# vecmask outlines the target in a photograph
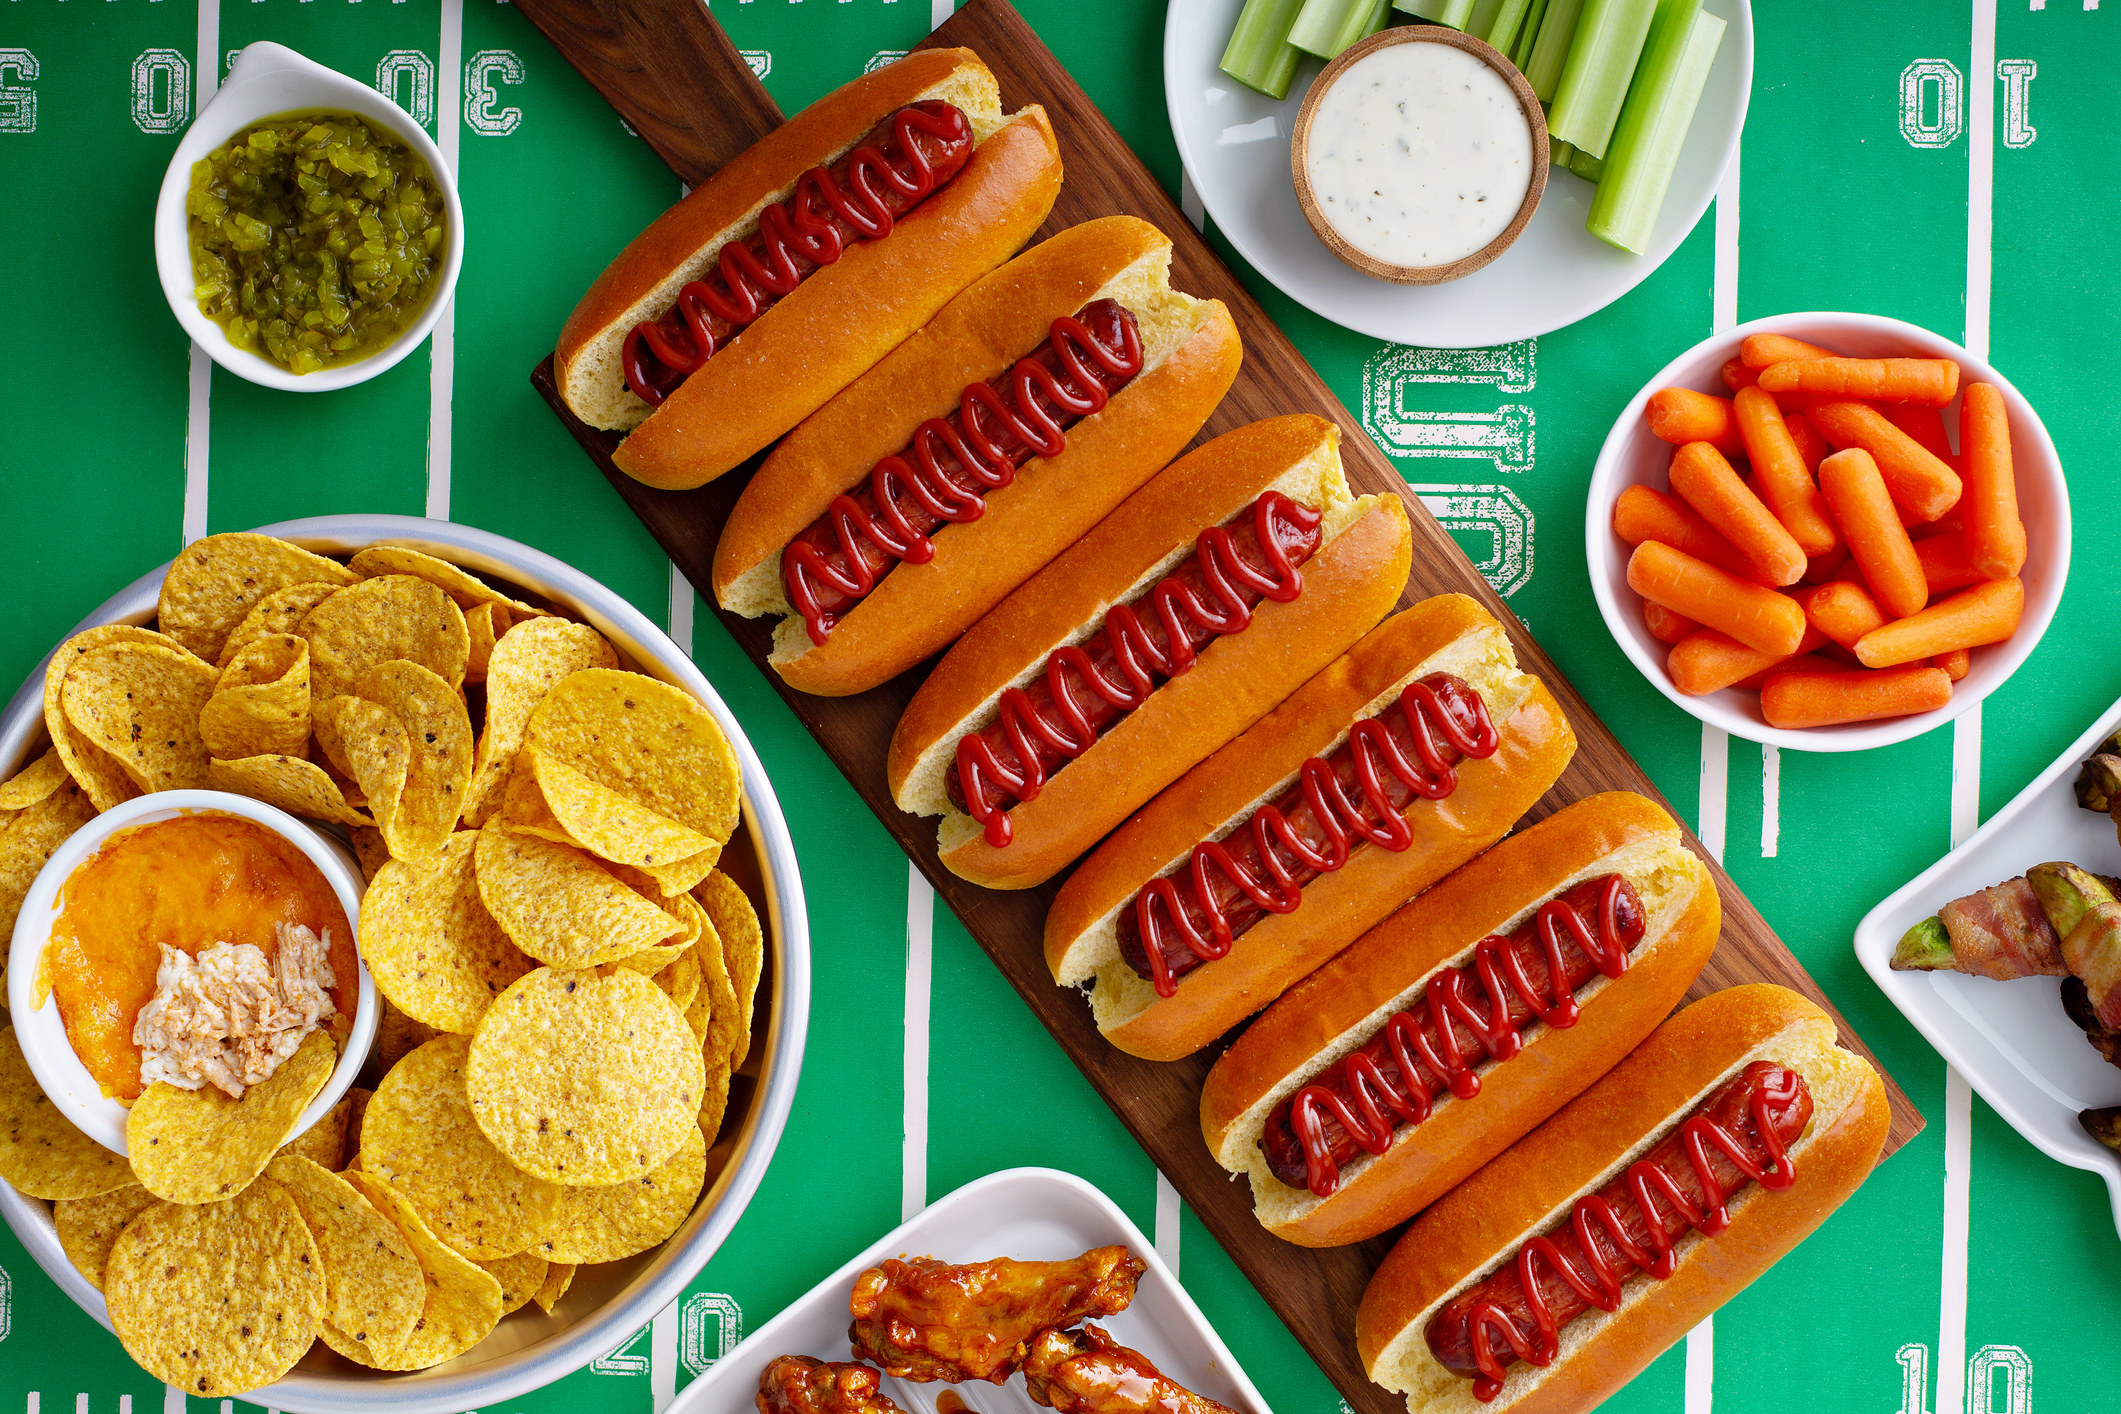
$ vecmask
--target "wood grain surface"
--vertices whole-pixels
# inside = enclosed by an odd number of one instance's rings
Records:
[[[960,880],[937,863],[934,823],[899,813],[887,791],[883,761],[892,729],[927,665],[856,698],[825,699],[789,692],[769,667],[770,621],[719,617],[952,910],[1359,1414],[1398,1414],[1402,1402],[1367,1381],[1353,1350],[1350,1323],[1364,1285],[1395,1233],[1349,1248],[1307,1251],[1267,1235],[1253,1218],[1249,1188],[1216,1166],[1199,1137],[1196,1099],[1216,1048],[1174,1065],[1146,1062],[1119,1053],[1101,1039],[1079,994],[1055,987],[1042,959],[1041,923],[1057,883],[1021,894],[989,891]],[[1201,438],[1268,416],[1310,410],[1340,423],[1349,484],[1359,493],[1392,492],[1405,498],[1417,546],[1406,603],[1444,591],[1473,595],[1510,629],[1520,663],[1552,687],[1575,727],[1581,746],[1570,768],[1529,819],[1601,790],[1624,789],[1663,799],[1319,377],[1188,223],[1176,205],[1026,23],[1004,0],[970,0],[928,43],[972,47],[998,75],[1006,107],[1044,104],[1060,138],[1068,178],[1041,237],[1093,217],[1128,211],[1155,223],[1175,241],[1172,284],[1193,294],[1220,298],[1230,307],[1245,341],[1245,368]],[[688,0],[515,0],[518,6],[687,181],[696,181],[771,127],[779,113],[707,14]],[[549,357],[531,375],[535,387],[705,598],[714,545],[751,466],[691,492],[645,488],[613,468],[609,454],[620,438],[574,420],[554,391]],[[1771,981],[1794,988],[1840,1016],[1723,869],[1714,866],[1726,917],[1719,947],[1688,999],[1743,982]],[[1923,1118],[1888,1075],[1893,1118],[1887,1154],[1921,1131]],[[1869,1056],[1860,1039],[1841,1021],[1843,1043]]]

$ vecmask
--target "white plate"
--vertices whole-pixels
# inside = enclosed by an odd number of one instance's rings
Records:
[[[1435,286],[1399,286],[1373,279],[1342,263],[1316,238],[1296,202],[1290,168],[1291,129],[1302,99],[1323,63],[1308,59],[1285,100],[1275,101],[1223,75],[1218,66],[1244,0],[1170,0],[1165,34],[1165,84],[1168,110],[1180,156],[1206,209],[1235,249],[1284,293],[1329,320],[1383,340],[1437,347],[1486,347],[1544,334],[1590,315],[1621,297],[1655,270],[1695,227],[1737,150],[1752,82],[1753,41],[1749,0],[1706,0],[1705,9],[1729,22],[1646,253],[1638,258],[1604,244],[1584,230],[1594,187],[1571,174],[1554,171],[1538,211],[1516,243],[1492,264],[1460,280]]]
[[[1109,1197],[1081,1178],[1049,1168],[1015,1168],[977,1179],[931,1205],[858,1255],[743,1341],[682,1392],[667,1414],[724,1414],[751,1408],[763,1368],[781,1354],[802,1354],[829,1361],[850,1359],[848,1298],[856,1275],[889,1256],[932,1255],[955,1263],[1005,1256],[1021,1260],[1061,1260],[1102,1245],[1125,1244],[1148,1268],[1127,1311],[1096,1322],[1120,1343],[1143,1353],[1163,1374],[1243,1414],[1270,1414],[1268,1406],[1149,1241]],[[961,1388],[978,1414],[1038,1414],[1020,1379],[1003,1386],[978,1383]],[[885,1378],[883,1391],[908,1414],[936,1414],[936,1399],[948,1386]]]
[[[2028,1141],[2054,1160],[2099,1174],[2108,1184],[2117,1227],[2121,1230],[2121,1156],[2092,1139],[2078,1123],[2079,1110],[2121,1104],[2121,1069],[2106,1063],[2061,1009],[2058,978],[2033,978],[2004,982],[1950,973],[1894,972],[1888,966],[1895,944],[1906,929],[1956,898],[2015,876],[2043,861],[2070,860],[2104,874],[2121,867],[2114,823],[2107,816],[2078,807],[2072,790],[2080,761],[2121,724],[2119,702],[1973,837],[1873,909],[1856,929],[1855,948],[1859,961],[1887,996],[1989,1105]]]

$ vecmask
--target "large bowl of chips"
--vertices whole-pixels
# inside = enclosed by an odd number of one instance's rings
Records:
[[[199,568],[226,543],[149,573],[102,604],[78,629],[155,623],[179,642],[140,638],[157,671],[196,685],[213,787],[256,796],[347,833],[368,877],[361,953],[389,1005],[363,1093],[284,1146],[238,1199],[187,1206],[85,1171],[55,1204],[0,1182],[0,1213],[38,1264],[75,1302],[193,1394],[236,1394],[248,1354],[208,1351],[220,1321],[256,1343],[252,1323],[298,1313],[321,1337],[286,1374],[245,1397],[287,1411],[456,1411],[516,1398],[617,1349],[683,1292],[732,1229],[760,1183],[794,1102],[809,999],[807,920],[794,849],[762,765],[719,695],[681,650],[622,597],[546,554],[468,527],[407,517],[335,515],[260,529],[350,573],[256,541],[257,569]],[[64,742],[49,739],[47,704],[71,702],[47,661],[0,715],[0,782],[63,755],[73,784],[19,812],[0,812],[0,894],[70,829],[61,795],[113,800],[194,782],[201,761],[118,761],[126,726],[58,711]],[[308,739],[290,750],[275,703],[312,701]],[[309,1266],[288,1252],[314,1254],[331,1283],[296,1272],[279,1291],[243,1276]],[[345,1324],[356,1307],[397,1332],[372,1345]],[[194,1358],[212,1367],[204,1385],[165,1372]],[[446,807],[422,781],[455,770]],[[390,1249],[372,1269],[347,1254]]]

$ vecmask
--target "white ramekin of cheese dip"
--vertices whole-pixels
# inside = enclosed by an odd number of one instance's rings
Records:
[[[1477,38],[1439,26],[1419,25],[1386,29],[1347,49],[1324,70],[1303,101],[1292,135],[1292,174],[1300,207],[1321,241],[1349,266],[1383,280],[1404,284],[1434,284],[1460,278],[1492,262],[1517,239],[1539,204],[1550,168],[1544,113],[1530,85],[1503,55]]]

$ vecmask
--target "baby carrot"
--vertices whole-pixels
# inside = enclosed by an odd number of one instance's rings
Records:
[[[1933,521],[1914,521],[1902,510],[1901,519],[1911,538],[1917,541],[1939,535],[1961,533],[1963,526],[1961,515],[1955,511]]]
[[[1794,599],[1656,542],[1648,540],[1636,548],[1629,561],[1627,582],[1637,593],[1763,653],[1788,654],[1797,652],[1805,630],[1805,615]]]
[[[1739,389],[1733,400],[1733,413],[1755,475],[1755,485],[1760,497],[1808,557],[1825,556],[1843,543],[1813,479],[1812,470],[1791,437],[1784,416],[1771,395],[1757,388]]]
[[[1829,401],[1816,404],[1807,419],[1836,449],[1861,448],[1873,457],[1895,503],[1920,520],[1935,520],[1957,505],[1962,489],[1959,475],[1873,408],[1856,402]]]
[[[1836,582],[1820,586],[1800,596],[1808,622],[1836,644],[1851,649],[1866,634],[1887,623],[1889,619],[1864,586],[1852,583]]]
[[[1646,626],[1652,637],[1664,644],[1675,644],[1697,630],[1699,626],[1691,620],[1656,603],[1644,601],[1644,615]]]
[[[1862,671],[1853,664],[1844,664],[1818,653],[1805,653],[1773,664],[1732,685],[1738,688],[1757,692],[1771,677],[1788,672],[1815,672]]]
[[[1905,617],[1923,608],[1929,598],[1925,578],[1909,537],[1898,519],[1875,460],[1859,447],[1835,453],[1820,465],[1820,487],[1836,522],[1847,539],[1853,557],[1879,604],[1893,617]]]
[[[1913,543],[1931,598],[1991,578],[1971,563],[1964,535],[1959,533],[1941,533]]]
[[[2019,578],[1986,581],[1918,612],[1874,630],[1858,642],[1854,650],[1867,667],[1880,668],[1915,662],[1959,649],[1977,647],[2006,640],[2017,628],[2023,606],[2023,587]]]
[[[1723,364],[1720,373],[1723,383],[1734,393],[1744,387],[1754,385],[1758,379],[1758,371],[1747,366],[1741,358],[1734,357]]]
[[[1745,556],[1687,505],[1675,497],[1646,486],[1632,484],[1616,500],[1613,518],[1614,532],[1631,547],[1652,539],[1743,577],[1752,578],[1755,572]]]
[[[1932,665],[1944,671],[1949,679],[1954,682],[1962,681],[1970,672],[1970,650],[1961,648],[1948,653],[1935,656],[1931,661]]]
[[[1645,408],[1645,415],[1653,434],[1662,440],[1677,445],[1698,441],[1713,443],[1726,457],[1743,457],[1744,448],[1732,416],[1732,406],[1729,400],[1689,389],[1674,387],[1660,390],[1650,396]]]
[[[1914,403],[1884,403],[1877,409],[1885,418],[1943,463],[1956,471],[1960,469],[1959,458],[1950,445],[1941,408]]]
[[[1925,665],[1880,672],[1771,672],[1761,691],[1762,710],[1767,722],[1776,727],[1797,728],[1866,721],[1914,714],[1946,706],[1952,695],[1951,681],[1942,670]]]
[[[1784,420],[1787,431],[1809,470],[1815,473],[1818,465],[1832,450],[1802,413],[1784,411]]]
[[[1681,693],[1703,695],[1720,690],[1786,662],[1823,644],[1826,640],[1816,629],[1808,631],[1800,642],[1798,654],[1765,654],[1715,630],[1700,629],[1675,643],[1667,657],[1668,672]]]
[[[1826,358],[1789,360],[1761,370],[1758,386],[1771,393],[1799,392],[1851,399],[1916,403],[1942,408],[1958,393],[1959,366],[1950,360],[1903,358],[1875,359]]]
[[[1741,344],[1741,359],[1750,369],[1763,370],[1777,363],[1795,360],[1830,359],[1840,357],[1832,351],[1804,341],[1777,334],[1756,334],[1747,337]]]
[[[1848,552],[1844,543],[1827,555],[1810,557],[1804,577],[1804,583],[1817,585],[1829,582],[1848,560]]]
[[[1671,489],[1746,556],[1764,583],[1787,586],[1800,580],[1808,563],[1805,551],[1764,503],[1739,477],[1721,453],[1707,442],[1689,442],[1675,454],[1670,471]]]
[[[2017,575],[2023,567],[2027,552],[2025,530],[2018,511],[2007,410],[1995,386],[1978,382],[1968,387],[1961,411],[1961,439],[1968,490],[1962,510],[1969,558],[1986,576],[1999,579]]]

